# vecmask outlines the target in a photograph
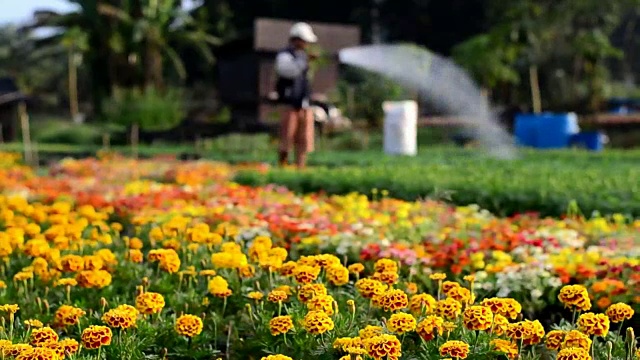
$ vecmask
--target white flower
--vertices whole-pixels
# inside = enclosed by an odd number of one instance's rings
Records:
[[[539,299],[543,294],[543,292],[539,289],[535,288],[537,289],[532,290],[531,293],[532,298],[535,300]]]

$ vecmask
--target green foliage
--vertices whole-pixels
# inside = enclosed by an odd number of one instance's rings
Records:
[[[204,148],[206,152],[217,156],[221,155],[238,154],[260,154],[272,152],[273,148],[270,143],[269,134],[252,135],[234,134],[211,139],[204,140]]]
[[[184,118],[184,114],[182,92],[177,89],[169,89],[165,91],[159,91],[152,87],[149,87],[142,91],[135,89],[117,89],[112,97],[105,104],[105,110],[108,121],[114,123],[129,126],[135,124],[139,125],[141,129],[148,131],[164,131],[169,130],[179,125]]]
[[[424,150],[418,159],[390,157],[378,155],[334,155],[314,159],[314,163],[322,166],[308,172],[297,173],[281,170],[273,170],[266,175],[248,172],[240,173],[236,180],[244,184],[259,184],[274,183],[284,185],[298,192],[324,191],[335,194],[345,194],[354,191],[370,193],[372,188],[387,189],[393,197],[409,200],[425,197],[436,197],[462,205],[475,204],[499,214],[511,214],[526,211],[538,211],[546,215],[563,215],[574,200],[586,215],[596,211],[607,214],[619,212],[636,216],[640,215],[640,188],[636,180],[640,172],[634,164],[638,160],[637,155],[604,154],[600,155],[580,152],[529,153],[520,160],[502,161],[489,158],[463,150],[457,151]]]
[[[68,121],[43,121],[32,123],[32,134],[33,140],[41,144],[55,144],[78,145],[101,145],[103,134],[109,134],[112,136],[118,133],[124,132],[124,128],[117,126],[103,126],[91,124],[78,124]]]

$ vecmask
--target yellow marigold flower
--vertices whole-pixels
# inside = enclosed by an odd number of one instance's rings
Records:
[[[316,280],[320,272],[321,268],[316,266],[298,265],[294,270],[293,276],[298,283],[303,284],[308,284]]]
[[[274,290],[282,291],[286,293],[289,296],[291,296],[293,292],[292,291],[290,286],[286,285],[283,285],[276,287]]]
[[[525,320],[524,322],[526,330],[526,335],[524,339],[524,345],[535,345],[540,343],[545,336],[545,332],[544,328],[541,323],[537,320],[533,321]]]
[[[78,352],[79,350],[79,342],[74,339],[66,338],[68,339],[64,339],[60,340],[58,344],[62,347],[63,347],[65,353],[72,354],[72,355]]]
[[[137,250],[141,250],[144,246],[144,245],[141,239],[135,237],[128,240],[128,248],[130,249]]]
[[[289,277],[293,276],[293,273],[297,265],[297,263],[293,261],[289,261],[285,263],[278,269],[279,274],[283,276]]]
[[[237,243],[233,242],[226,242],[221,245],[221,251],[226,253],[233,254],[242,254],[242,250],[241,246]]]
[[[11,345],[7,345],[3,350],[3,356],[11,358],[14,357],[14,358],[18,356],[22,353],[26,351],[32,350],[32,346],[28,344],[13,344]]]
[[[301,287],[297,294],[298,298],[301,302],[305,303],[316,296],[323,295],[327,295],[327,289],[323,284],[313,283],[311,284],[306,284]]]
[[[508,320],[505,316],[498,314],[494,314],[493,330],[493,334],[498,335],[496,336],[501,336],[506,334],[510,325]]]
[[[277,303],[285,301],[288,297],[286,293],[282,291],[276,290],[274,290],[269,293],[267,298],[269,302]]]
[[[203,327],[203,323],[201,318],[197,316],[193,315],[183,315],[176,319],[175,329],[178,334],[189,338],[194,337],[198,335],[202,332]]]
[[[262,293],[257,291],[252,291],[254,292],[250,292],[247,296],[251,299],[257,301],[261,300],[263,298],[263,294]]]
[[[84,259],[80,256],[76,255],[64,255],[60,260],[60,264],[62,268],[62,271],[67,272],[76,272],[84,270],[85,263]]]
[[[327,268],[326,267],[326,272],[327,278],[332,285],[337,286],[341,286],[347,284],[349,281],[349,273],[348,269],[343,266],[338,264],[339,265],[333,265]]]
[[[2,356],[3,349],[13,344],[11,340],[0,339],[0,356]]]
[[[287,356],[279,354],[275,354],[277,355],[272,355],[266,356],[261,358],[261,360],[293,360],[293,359]]]
[[[0,280],[0,290],[2,289],[6,289],[7,287],[6,283],[4,281]]]
[[[245,279],[252,278],[255,274],[255,269],[253,265],[249,264],[248,264],[238,269],[238,273],[241,278]]]
[[[341,263],[340,259],[336,256],[332,254],[320,254],[322,255],[318,255],[315,257],[316,263],[316,265],[321,267],[323,268],[327,268],[336,265],[340,265]]]
[[[47,348],[39,347],[41,348],[33,348],[23,351],[17,356],[14,358],[17,360],[59,360],[60,358],[54,350]]]
[[[217,273],[215,270],[209,269],[204,269],[206,270],[201,270],[199,273],[200,276],[207,277],[212,277],[217,275]]]
[[[392,272],[397,273],[399,269],[398,267],[398,263],[396,261],[389,259],[384,258],[376,261],[374,265],[374,271],[379,273],[388,272]]]
[[[464,310],[463,315],[463,322],[466,328],[470,330],[476,331],[483,330],[487,330],[491,328],[493,321],[493,314],[489,308],[484,306],[470,306]]]
[[[430,314],[434,312],[436,307],[437,302],[435,298],[429,294],[417,294],[412,296],[409,302],[409,307],[412,312],[417,315],[426,314]]]
[[[144,255],[143,254],[140,250],[136,249],[131,249],[127,251],[126,259],[128,260],[135,263],[142,263],[144,259]]]
[[[84,269],[87,270],[101,270],[103,267],[104,263],[101,257],[93,255],[83,256],[84,264]]]
[[[418,286],[416,283],[412,282],[408,282],[407,284],[406,282],[406,290],[407,294],[416,294],[418,290]]]
[[[381,295],[386,289],[385,285],[379,281],[371,279],[365,278],[357,281],[355,285],[361,296],[365,298],[370,299],[375,295]]]
[[[514,299],[508,298],[491,298],[485,299],[481,302],[481,305],[489,307],[492,313],[501,315],[509,318],[513,320],[516,319],[522,310],[521,304]]]
[[[564,349],[567,348],[582,348],[586,350],[590,350],[592,342],[588,335],[582,333],[582,332],[575,330],[571,330],[566,334],[563,342],[561,347]]]
[[[223,252],[225,251],[217,253],[212,254],[211,259],[212,264],[217,268],[226,269],[238,269],[248,264],[246,256],[241,253]]]
[[[270,320],[269,325],[270,331],[273,336],[276,336],[281,334],[285,334],[292,330],[294,326],[291,316],[287,315],[285,316],[279,316],[275,317]]]
[[[128,329],[136,325],[137,315],[137,310],[135,314],[126,310],[111,309],[102,316],[102,321],[112,328]]]
[[[165,305],[164,297],[160,294],[152,292],[147,292],[142,294],[141,294],[136,297],[136,309],[141,313],[147,315],[157,314],[157,313],[161,312]]]
[[[430,279],[436,281],[442,281],[446,279],[446,274],[442,273],[434,273],[429,276]]]
[[[33,279],[34,275],[33,272],[29,271],[20,271],[14,275],[13,280],[19,282],[26,281],[32,279]]]
[[[462,304],[454,299],[450,298],[446,298],[446,299],[438,301],[436,305],[436,313],[440,316],[448,320],[453,320],[459,317],[461,313],[462,309]]]
[[[56,310],[55,317],[55,324],[61,327],[74,326],[78,324],[80,320],[80,318],[86,314],[85,311],[79,308],[68,305],[62,305]]]
[[[433,315],[429,315],[417,325],[417,333],[426,341],[430,341],[434,339],[436,335],[442,335],[444,331],[444,319],[438,316]]]
[[[623,303],[617,303],[609,306],[610,307],[606,310],[606,314],[609,318],[611,322],[615,323],[619,323],[632,318],[634,314],[633,308],[627,304]]]
[[[90,350],[97,349],[103,346],[107,346],[111,344],[112,332],[110,328],[103,326],[97,326],[93,325],[83,330],[81,337],[83,347]]]
[[[397,272],[393,272],[390,271],[386,272],[375,272],[371,277],[372,279],[377,280],[388,285],[392,285],[396,284],[399,280],[399,276]]]
[[[508,359],[516,359],[518,355],[518,345],[515,343],[507,340],[499,339],[493,339],[490,344],[494,351],[502,353],[506,355]]]
[[[4,312],[8,314],[13,314],[17,313],[20,308],[18,305],[14,304],[7,304],[3,305],[0,305],[0,312]]]
[[[440,346],[439,351],[441,356],[447,356],[458,359],[466,359],[469,353],[469,345],[461,341],[451,340],[446,342]]]
[[[77,283],[76,279],[72,278],[62,278],[55,281],[54,286],[59,287],[67,287],[65,286],[73,287],[77,286],[78,283]]]
[[[378,296],[374,296],[374,302],[377,306],[382,308],[388,312],[398,311],[407,307],[409,303],[408,298],[405,292],[399,289],[392,289],[385,292]]]
[[[364,340],[364,344],[368,354],[376,360],[389,359],[398,359],[402,356],[401,342],[393,335],[384,334],[376,336]]]
[[[475,300],[470,290],[461,286],[451,287],[448,291],[444,292],[446,296],[452,298],[457,301],[463,304],[472,304]]]
[[[334,298],[330,295],[318,295],[307,301],[307,307],[309,311],[320,311],[324,312],[328,315],[334,315],[334,310],[333,306],[334,302]]]
[[[351,355],[363,355],[367,354],[367,350],[364,346],[363,340],[359,337],[352,338],[339,338],[334,342],[333,347],[347,353]]]
[[[367,339],[377,336],[382,334],[383,330],[383,328],[379,326],[367,325],[365,328],[359,331],[359,337],[364,340]]]
[[[208,284],[208,289],[211,294],[217,297],[225,298],[231,295],[232,291],[228,288],[228,284],[226,280],[220,276],[216,276],[210,280]]]
[[[57,342],[59,338],[57,333],[52,329],[48,327],[43,327],[45,328],[34,329],[31,333],[29,340],[30,344],[37,347],[39,346],[43,346],[49,343]]]
[[[359,263],[355,263],[348,266],[348,271],[351,273],[355,274],[359,274],[363,272],[364,270],[365,269],[363,264]]]
[[[450,281],[444,281],[442,284],[442,291],[446,294],[455,289],[460,288],[461,288],[461,286],[458,282]]]
[[[33,328],[41,328],[45,325],[39,320],[35,319],[24,320],[25,327],[26,326]]]
[[[563,342],[566,332],[561,330],[553,330],[548,333],[547,334],[546,338],[545,343],[546,348],[550,350],[559,350]]]
[[[567,285],[562,288],[559,295],[558,294],[558,299],[563,303],[565,307],[576,310],[583,311],[588,311],[591,307],[591,303],[587,289],[582,285]]]
[[[314,335],[318,335],[333,330],[334,324],[331,318],[325,313],[321,311],[310,311],[304,318],[303,322],[303,326],[306,331]]]
[[[390,332],[401,334],[408,332],[414,331],[416,329],[417,323],[416,319],[412,315],[405,313],[396,313],[391,315],[386,325]]]
[[[88,270],[79,272],[76,276],[76,280],[79,285],[84,288],[103,288],[110,285],[112,281],[112,276],[108,271],[102,270]]]
[[[588,351],[584,349],[580,348],[567,348],[560,351],[557,355],[556,360],[591,360],[591,356],[590,356]]]
[[[50,343],[44,346],[45,347],[53,351],[59,359],[64,359],[66,354],[65,355],[65,350],[64,346],[61,345],[59,341],[54,343]]]
[[[577,323],[579,330],[588,335],[593,336],[597,336],[604,337],[608,334],[610,325],[610,321],[606,314],[583,313],[579,318]]]

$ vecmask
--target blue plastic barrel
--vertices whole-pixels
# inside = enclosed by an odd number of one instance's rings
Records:
[[[539,116],[528,114],[519,114],[515,116],[514,129],[514,134],[516,141],[519,146],[532,147],[536,147],[537,139],[537,135],[539,124]]]
[[[543,149],[552,149],[569,147],[572,136],[579,132],[577,117],[575,114],[542,114],[539,120],[538,134],[536,147]]]
[[[598,132],[582,132],[574,136],[573,144],[581,146],[591,151],[602,151],[604,147],[603,138],[602,133]]]

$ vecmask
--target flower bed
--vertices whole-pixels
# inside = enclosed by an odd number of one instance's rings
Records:
[[[502,357],[576,359],[600,358],[629,359],[635,351],[633,331],[624,328],[637,323],[632,314],[640,309],[640,288],[638,243],[640,224],[620,217],[584,219],[575,217],[560,220],[527,215],[502,219],[476,207],[453,207],[436,201],[400,201],[379,192],[371,199],[358,194],[335,196],[316,194],[299,196],[283,188],[271,186],[252,188],[227,181],[238,168],[219,163],[152,160],[95,159],[63,162],[46,177],[9,163],[0,169],[3,194],[0,198],[0,259],[0,315],[3,319],[0,346],[4,358],[28,359],[93,358],[120,359],[433,359],[448,358],[493,359]],[[256,170],[265,171],[262,165],[245,165]]]

